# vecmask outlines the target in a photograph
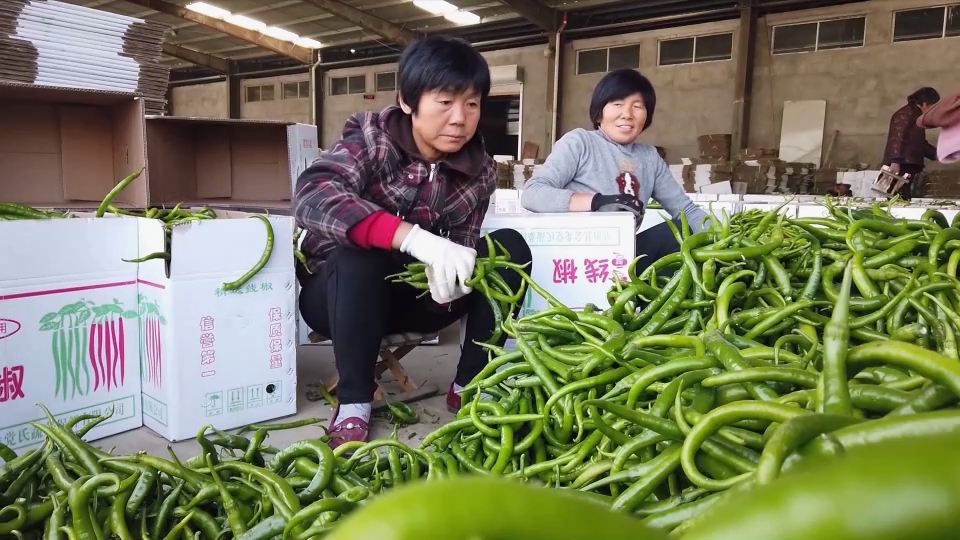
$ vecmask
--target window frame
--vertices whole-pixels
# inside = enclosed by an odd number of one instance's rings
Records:
[[[662,39],[657,39],[657,67],[662,67],[667,68],[675,66],[702,64],[707,64],[717,62],[724,62],[733,60],[734,54],[734,31],[727,31],[725,32],[718,32]],[[730,54],[728,58],[698,61],[697,59],[697,41],[702,37],[720,36],[721,35],[729,35],[731,42]],[[686,62],[671,64],[661,64],[661,43],[669,41],[678,41],[694,39],[693,56],[690,62]]]
[[[948,36],[946,34],[948,19],[948,13],[951,8],[956,8],[959,16],[960,14],[960,3],[947,3],[949,4],[936,5],[894,10],[892,15],[890,40],[892,44],[903,43],[907,43],[919,41],[928,41],[938,39],[946,39],[960,37],[960,34]],[[917,38],[902,40],[896,40],[896,34],[897,14],[906,12],[929,10],[939,8],[943,10],[943,23],[941,29],[940,37],[922,38]]]
[[[627,69],[640,69],[642,61],[642,51],[640,43],[628,43],[630,44],[580,49],[576,50],[575,76],[588,75],[594,75],[608,73],[610,72],[610,50],[618,48],[636,48],[638,55],[638,65],[634,68],[624,68]],[[588,52],[601,51],[605,51],[605,69],[602,71],[593,71],[586,73],[581,73],[580,68],[580,57],[581,53]]]
[[[799,54],[823,52],[849,49],[862,48],[866,46],[866,28],[867,18],[866,14],[859,14],[832,18],[793,22],[771,26],[770,55],[779,56],[793,54]],[[846,45],[838,47],[832,47],[824,49],[820,49],[820,26],[824,23],[857,19],[862,20],[863,24],[864,36],[859,45]],[[793,51],[776,52],[776,32],[778,28],[784,27],[804,25],[810,24],[816,24],[816,31],[813,50]]]

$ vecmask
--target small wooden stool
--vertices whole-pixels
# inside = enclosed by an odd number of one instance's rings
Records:
[[[411,332],[387,335],[382,340],[379,353],[380,359],[375,366],[375,377],[378,386],[373,407],[374,411],[386,407],[383,397],[384,388],[379,382],[384,372],[389,370],[402,391],[399,394],[390,398],[391,402],[402,402],[409,403],[428,398],[439,393],[439,387],[434,383],[428,381],[419,386],[411,379],[400,363],[401,359],[423,343],[437,338],[438,334],[423,334]],[[321,383],[331,394],[335,393],[340,376],[336,374]],[[311,330],[309,337],[310,343],[320,343],[329,339]]]

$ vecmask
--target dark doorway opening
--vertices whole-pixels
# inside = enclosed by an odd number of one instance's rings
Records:
[[[518,160],[520,95],[506,95],[489,97],[483,107],[478,129],[483,137],[488,155],[509,155]]]

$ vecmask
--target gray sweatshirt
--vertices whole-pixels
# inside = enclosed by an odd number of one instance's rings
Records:
[[[597,193],[608,195],[623,193],[636,195],[645,205],[651,198],[656,201],[676,220],[684,211],[693,232],[699,232],[706,213],[691,200],[672,176],[667,165],[653,146],[634,142],[626,145],[613,142],[600,130],[589,131],[579,128],[566,133],[556,144],[544,163],[524,186],[521,198],[521,205],[529,211],[541,213],[568,212],[572,193]]]

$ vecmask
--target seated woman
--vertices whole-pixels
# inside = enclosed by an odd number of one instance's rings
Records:
[[[459,391],[485,366],[487,353],[473,342],[490,338],[495,316],[482,295],[465,284],[472,275],[477,257],[486,255],[486,241],[479,241],[481,224],[496,184],[496,167],[477,131],[481,102],[490,93],[490,73],[485,59],[464,40],[430,36],[409,46],[398,61],[399,104],[378,112],[358,113],[349,119],[339,140],[298,178],[292,210],[297,222],[306,232],[301,248],[307,258],[307,268],[301,268],[300,311],[307,326],[332,340],[339,378],[338,390],[339,406],[330,425],[331,446],[348,441],[366,441],[375,386],[374,372],[381,342],[385,335],[403,332],[434,333],[467,316],[466,335],[456,376],[447,396],[448,408],[460,409]],[[385,278],[416,259],[426,264],[429,296],[406,284],[391,283]],[[489,234],[509,252],[512,261],[523,265],[531,261],[530,250],[522,236],[514,230],[499,230]],[[513,291],[520,286],[520,275],[509,270],[501,275]]]
[[[654,89],[648,79],[633,69],[611,71],[595,87],[588,112],[595,130],[574,129],[559,139],[543,165],[524,186],[521,201],[522,207],[534,212],[583,212],[607,210],[628,210],[634,213],[639,227],[646,201],[653,199],[668,212],[675,223],[679,223],[680,213],[684,212],[692,230],[699,231],[706,213],[691,200],[675,180],[654,146],[636,142],[637,137],[652,124],[656,101]],[[636,235],[636,256],[645,255],[635,267],[638,274],[659,258],[679,250],[679,246],[668,225],[664,222]]]

